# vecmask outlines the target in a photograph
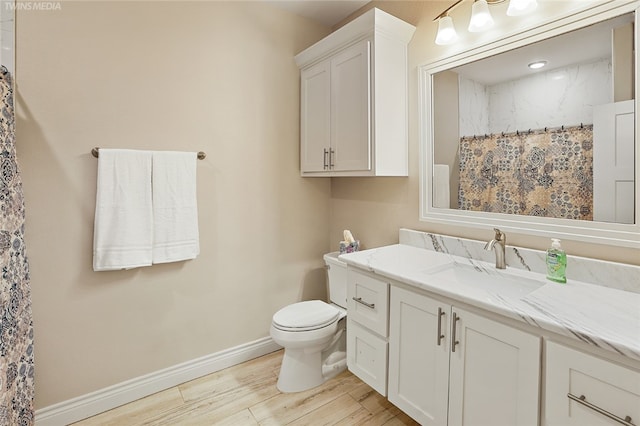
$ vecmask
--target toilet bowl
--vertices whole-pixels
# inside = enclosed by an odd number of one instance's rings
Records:
[[[346,369],[346,264],[337,259],[338,252],[324,255],[328,271],[330,303],[319,300],[304,301],[289,305],[276,312],[273,316],[270,332],[272,339],[285,349],[277,385],[278,389],[283,392],[299,392],[318,386]]]

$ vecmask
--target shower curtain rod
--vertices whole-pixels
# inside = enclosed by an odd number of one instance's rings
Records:
[[[100,157],[99,156],[99,152],[100,148],[99,147],[95,147],[91,150],[91,154],[96,158]],[[202,151],[200,151],[197,153],[197,157],[199,160],[203,160],[205,157],[206,159],[206,153]]]
[[[585,126],[583,122],[578,125],[565,126],[565,125],[554,127],[545,127],[542,129],[531,129],[523,131],[518,130],[511,132],[502,132],[499,134],[503,137],[509,135],[518,135],[530,134],[536,132],[544,131],[544,132],[560,130],[562,131],[577,128],[583,129]],[[493,133],[489,134],[477,135],[469,136],[465,136],[465,137],[474,139],[491,137],[495,134]],[[590,124],[585,125],[590,127]],[[496,132],[495,135],[499,135]]]

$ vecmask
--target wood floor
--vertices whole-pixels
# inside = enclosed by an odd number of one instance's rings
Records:
[[[347,371],[316,388],[304,392],[284,394],[277,390],[276,383],[283,352],[279,351],[180,385],[74,424],[78,426],[109,425],[266,425],[346,425],[385,425],[390,426],[418,424],[357,378]]]

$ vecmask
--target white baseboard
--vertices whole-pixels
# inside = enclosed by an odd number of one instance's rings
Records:
[[[223,369],[281,349],[269,336],[261,339],[241,345],[145,375],[84,395],[37,410],[35,416],[36,426],[60,426],[69,424],[95,415],[152,394]]]

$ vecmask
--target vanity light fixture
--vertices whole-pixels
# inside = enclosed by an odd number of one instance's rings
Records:
[[[529,63],[528,66],[529,68],[534,70],[537,69],[543,68],[547,63],[547,61],[534,61],[536,62]]]
[[[479,32],[484,31],[492,27],[494,22],[488,6],[504,2],[505,0],[474,0],[472,6],[472,12],[468,28],[468,32]],[[435,43],[439,45],[444,45],[454,43],[458,38],[452,19],[447,13],[460,4],[463,0],[458,0],[436,17],[433,21],[438,21],[438,30]],[[537,5],[537,0],[509,0],[509,4],[507,12],[507,16],[519,16],[527,14],[536,9]]]

